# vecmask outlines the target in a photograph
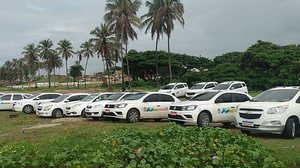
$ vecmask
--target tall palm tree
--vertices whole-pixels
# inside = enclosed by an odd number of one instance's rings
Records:
[[[118,43],[116,38],[114,35],[112,27],[107,24],[105,24],[101,23],[100,26],[96,27],[95,29],[91,31],[91,34],[95,36],[95,37],[91,39],[94,43],[95,41],[95,50],[99,56],[100,54],[105,61],[106,67],[106,69],[108,73],[108,78],[109,88],[110,86],[110,70],[109,70],[112,64],[113,57],[112,53],[116,50],[117,46],[117,42]]]
[[[85,42],[80,46],[81,50],[79,51],[82,55],[82,56],[86,58],[86,61],[84,71],[84,75],[85,87],[86,89],[86,72],[89,58],[92,57],[93,57],[94,51],[94,46],[91,40]],[[79,63],[80,65],[80,62]]]
[[[63,59],[64,57],[66,64],[66,68],[67,84],[67,89],[68,87],[68,63],[67,65],[68,61],[68,58],[72,57],[75,52],[73,50],[72,43],[69,41],[65,39],[63,40],[62,40],[58,43],[59,47],[57,48],[58,54],[62,56]]]
[[[21,53],[24,55],[25,61],[28,66],[30,75],[32,75],[34,77],[35,83],[35,88],[37,88],[37,82],[36,73],[38,69],[39,58],[37,57],[39,56],[38,49],[34,44],[30,44],[25,47],[24,46],[24,51]]]
[[[109,24],[110,24],[114,31],[117,37],[121,42],[121,46],[125,45],[125,53],[126,55],[127,56],[128,40],[130,39],[132,40],[137,39],[137,34],[133,28],[133,26],[139,28],[141,28],[141,19],[137,16],[137,12],[141,6],[141,2],[138,0],[107,0],[106,9],[105,9],[107,12],[104,17],[105,21]],[[124,71],[123,54],[122,56],[122,80],[123,90],[124,88],[124,74],[123,76]],[[127,71],[129,78],[130,76],[130,71],[128,57],[127,58],[126,56],[127,61]]]
[[[172,69],[171,65],[170,48],[170,41],[171,33],[174,29],[174,21],[177,20],[178,20],[181,25],[184,26],[184,17],[183,19],[184,9],[183,4],[179,1],[181,0],[161,0],[163,1],[163,5],[162,6],[159,10],[159,17],[163,19],[163,23],[165,24],[165,28],[164,31],[167,35],[168,39],[168,50],[169,64],[170,82],[172,81]]]
[[[144,20],[142,24],[143,27],[146,27],[145,33],[149,33],[147,32],[150,31],[152,40],[153,39],[156,38],[155,49],[155,56],[157,56],[158,44],[158,42],[160,38],[163,34],[163,30],[167,29],[166,28],[165,25],[163,21],[163,17],[160,17],[160,10],[163,5],[163,0],[152,0],[152,2],[148,1],[147,0],[145,4],[147,8],[148,6],[148,12],[141,17]],[[158,72],[158,64],[156,64],[156,73],[157,79],[159,75]]]
[[[40,52],[39,55],[45,62],[47,72],[48,76],[49,89],[51,86],[51,73],[53,69],[53,65],[52,62],[56,51],[52,48],[53,46],[53,42],[51,40],[47,39],[40,42],[38,46]]]

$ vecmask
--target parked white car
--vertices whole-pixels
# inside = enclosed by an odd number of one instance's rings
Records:
[[[174,95],[176,97],[181,97],[185,96],[188,89],[188,85],[185,83],[170,83],[162,87],[159,91],[159,92],[164,93],[166,93]]]
[[[248,93],[248,89],[246,83],[241,81],[225,81],[227,82],[223,82],[219,84],[214,88],[212,89],[215,90],[233,90],[242,92],[247,93]]]
[[[192,86],[186,93],[186,97],[189,98],[190,98],[198,94],[203,92],[212,90],[218,83],[216,82],[200,82],[202,83],[198,83]]]
[[[102,113],[105,105],[107,103],[109,103],[122,100],[123,99],[133,95],[133,94],[137,94],[135,93],[125,92],[127,93],[116,93],[108,97],[106,100],[96,101],[87,105],[85,109],[85,113],[86,117],[95,119],[96,120],[97,120],[102,117]]]
[[[35,112],[37,110],[37,106],[42,103],[49,102],[62,95],[59,93],[40,93],[42,94],[35,95],[31,97],[28,99],[24,99],[19,101],[14,104],[13,109],[15,111],[21,111],[27,114],[29,114]]]
[[[88,96],[77,102],[77,101],[73,103],[69,103],[66,108],[65,113],[66,116],[82,116],[86,117],[85,113],[85,109],[88,104],[95,102],[101,101],[106,99],[110,96],[114,94],[112,93],[95,93]]]
[[[32,96],[32,95],[20,93],[7,93],[9,94],[5,94],[0,97],[0,110],[13,110],[13,107],[15,103],[24,99],[26,99],[30,96]]]
[[[169,120],[174,121],[178,124],[182,124],[187,123],[196,124],[199,126],[208,126],[212,123],[222,123],[225,125],[230,125],[234,120],[234,114],[237,110],[237,106],[251,99],[251,96],[245,93],[234,91],[217,91],[214,90],[202,93],[195,96],[188,101],[177,103],[172,104],[169,110],[169,114],[168,116]]]
[[[299,87],[279,87],[264,91],[255,97],[249,102],[243,104],[239,106],[238,111],[235,116],[236,120],[236,127],[240,128],[242,132],[248,134],[252,132],[264,132],[269,133],[282,134],[286,138],[293,138],[300,133],[300,126],[299,122],[300,116],[300,91]]]
[[[107,103],[105,106],[103,113],[103,117],[115,118],[120,119],[125,119],[130,123],[138,122],[141,119],[153,119],[156,121],[161,121],[159,120],[168,118],[168,110],[171,104],[175,102],[179,102],[181,101],[174,96],[169,94],[161,93],[157,93],[159,92],[155,93],[139,93],[126,98],[120,101],[112,103]]]
[[[38,106],[36,114],[39,116],[44,117],[51,117],[58,118],[63,117],[66,107],[71,102],[73,102],[81,100],[91,94],[83,93],[74,93],[72,94],[66,94],[62,95],[55,99],[50,102],[39,105]]]

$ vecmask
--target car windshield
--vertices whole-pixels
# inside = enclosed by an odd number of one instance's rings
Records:
[[[196,89],[200,89],[204,88],[205,84],[196,84],[190,88],[192,90]]]
[[[63,101],[65,99],[69,96],[71,96],[69,94],[66,94],[62,95],[51,101],[52,102],[57,102],[55,103]]]
[[[203,93],[202,93],[198,95],[197,95],[190,99],[190,101],[208,101],[213,98],[213,97],[219,93],[220,92],[205,92]]]
[[[118,94],[114,94],[108,97],[106,100],[113,100],[111,101],[117,100],[122,96],[125,94],[123,93],[116,93]]]
[[[212,89],[214,90],[227,90],[230,86],[230,84],[219,84],[214,88]]]
[[[80,101],[86,102],[91,101],[99,95],[97,92],[96,94],[92,94],[88,96],[87,96]]]
[[[278,89],[274,90],[268,90],[261,93],[255,97],[250,101],[254,102],[286,102],[291,100],[299,91],[298,89]]]
[[[26,95],[27,98],[25,99],[33,99],[41,95],[42,94],[35,94],[33,95],[32,95],[28,97]]]
[[[161,88],[163,90],[168,90],[173,89],[175,85],[166,85]]]
[[[144,96],[145,95],[147,94],[145,93],[136,93],[138,94],[134,94],[130,96],[123,99],[124,100],[138,100]]]

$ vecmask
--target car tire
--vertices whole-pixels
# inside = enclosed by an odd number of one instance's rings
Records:
[[[210,120],[211,122],[210,116],[208,112],[201,112],[198,116],[197,121],[197,125],[201,127],[206,127],[210,126]]]
[[[294,119],[295,118],[289,118],[286,123],[285,128],[282,134],[284,138],[290,139],[294,139],[296,135],[296,123]]]
[[[81,113],[81,115],[83,118],[87,118],[85,111],[85,109],[83,109]]]
[[[251,133],[251,131],[247,130],[243,130],[242,128],[241,133],[248,135],[252,134]]]
[[[34,109],[32,105],[25,105],[22,110],[22,112],[27,113],[25,114],[30,114],[34,112]]]
[[[52,113],[52,117],[57,118],[62,118],[63,116],[63,111],[60,109],[54,109]]]
[[[152,119],[156,122],[160,122],[162,120],[160,119]]]
[[[138,122],[140,118],[140,114],[138,110],[136,109],[130,109],[127,114],[126,120],[128,121],[126,122],[133,123]]]

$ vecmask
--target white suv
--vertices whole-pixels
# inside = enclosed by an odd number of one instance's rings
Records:
[[[236,126],[241,129],[242,132],[248,134],[252,132],[265,132],[270,133],[281,134],[287,138],[295,138],[296,133],[300,133],[299,119],[300,117],[300,91],[299,87],[278,87],[271,89],[267,90],[254,97],[251,101],[246,103],[239,106],[238,111],[235,116],[236,122]]]
[[[162,87],[159,91],[159,92],[164,93],[166,93],[174,95],[176,97],[181,97],[185,96],[186,93],[188,89],[188,85],[185,83],[170,83]]]
[[[186,97],[189,98],[190,98],[200,93],[211,90],[219,83],[215,82],[200,82],[202,83],[198,83],[192,86],[186,93]]]
[[[248,89],[246,83],[241,81],[225,81],[227,82],[223,82],[219,84],[214,88],[212,89],[215,90],[233,90],[242,92],[247,93],[248,93]]]
[[[196,124],[199,126],[208,126],[212,123],[222,123],[225,125],[229,125],[234,122],[234,114],[237,110],[237,106],[251,99],[251,96],[245,93],[234,91],[217,91],[214,90],[201,93],[195,96],[188,101],[183,102],[175,103],[170,106],[168,118],[172,121],[174,121],[178,124],[182,124],[187,123]]]

